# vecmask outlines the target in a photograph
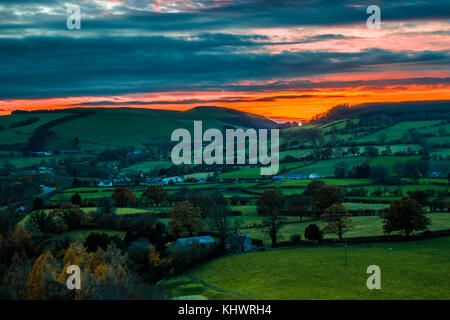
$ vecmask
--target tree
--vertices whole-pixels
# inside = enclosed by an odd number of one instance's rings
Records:
[[[45,209],[44,203],[42,199],[43,198],[37,197],[33,200],[32,209],[33,211],[37,210],[41,210]]]
[[[380,165],[378,166],[373,167],[370,169],[370,173],[369,175],[373,180],[375,184],[385,184],[389,176],[389,172],[388,171],[384,166]]]
[[[308,185],[304,192],[305,195],[310,196],[314,196],[317,190],[321,188],[321,187],[326,184],[322,181],[317,179],[313,179]]]
[[[10,244],[14,251],[20,253],[20,252],[24,252],[28,253],[31,252],[32,244],[32,235],[21,225],[23,224],[18,224],[13,234],[10,239]]]
[[[116,187],[112,195],[111,196],[115,203],[115,206],[120,207],[125,207],[131,205],[135,205],[136,203],[136,197],[132,191],[131,191],[126,187]]]
[[[79,193],[74,194],[71,198],[71,203],[74,205],[81,206],[82,204],[82,199]]]
[[[285,202],[285,198],[283,194],[278,190],[274,189],[268,189],[263,192],[260,197],[257,201],[257,208],[258,214],[264,216],[263,223],[264,228],[265,232],[269,235],[272,241],[272,247],[277,247],[277,239],[278,233],[282,226],[284,219],[281,215]]]
[[[227,207],[215,205],[212,209],[208,218],[210,226],[212,232],[216,233],[219,240],[219,245],[222,250],[226,249],[225,248],[225,242],[228,237],[232,234],[237,232],[236,228],[232,227],[229,220],[229,215],[230,213]]]
[[[49,293],[49,289],[46,284],[48,277],[52,278],[56,278],[56,261],[52,254],[48,250],[46,252],[40,255],[36,261],[29,275],[28,281],[26,286],[27,288],[27,295],[28,299],[33,300],[41,300],[46,298]]]
[[[310,224],[305,229],[304,235],[307,240],[311,240],[316,241],[319,243],[321,242],[323,238],[323,234],[322,232],[316,224]]]
[[[421,204],[407,196],[406,196],[401,199],[393,201],[388,209],[381,215],[381,219],[383,219],[383,229],[384,233],[389,234],[396,231],[403,231],[408,238],[413,231],[426,230],[431,223],[430,219],[426,217],[425,212]]]
[[[325,184],[315,192],[315,194],[313,197],[315,203],[319,211],[320,212],[333,205],[342,203],[344,199],[344,193],[342,189],[336,186],[331,186]]]
[[[310,212],[311,212],[312,202],[311,197],[306,196],[302,194],[295,194],[287,197],[287,211],[288,215],[300,216],[299,217],[300,222],[302,221],[302,217]]]
[[[119,240],[121,239],[116,236],[109,236],[108,234],[104,233],[98,233],[92,232],[94,233],[90,233],[88,237],[84,240],[84,246],[88,252],[93,252],[97,250],[98,248],[102,248],[104,250],[113,242],[117,245],[119,244]]]
[[[61,205],[59,209],[53,210],[50,214],[50,216],[59,216],[63,218],[65,223],[70,230],[74,230],[80,228],[81,225],[83,220],[83,211],[76,205],[71,204],[73,203],[68,203],[66,202]]]
[[[142,196],[143,198],[149,200],[153,205],[153,203],[159,206],[159,204],[163,202],[168,200],[168,191],[164,190],[162,186],[148,186],[146,190],[143,192]]]
[[[428,200],[430,197],[430,193],[426,191],[422,190],[413,190],[408,192],[408,195],[410,198],[415,200],[424,207],[427,205],[428,205]]]
[[[186,233],[191,237],[204,229],[204,223],[199,208],[195,207],[188,201],[184,201],[177,204],[175,208],[172,208],[169,212],[169,226],[171,233],[178,237],[179,236],[184,233]]]
[[[329,223],[323,228],[324,232],[337,234],[340,241],[342,240],[343,233],[354,227],[352,220],[349,216],[350,214],[342,204],[335,204],[330,207],[326,209],[324,214],[321,215],[321,219]]]
[[[327,160],[331,158],[333,154],[333,150],[330,148],[326,148],[321,150],[320,155],[321,159]]]
[[[51,216],[43,211],[33,211],[28,217],[25,222],[25,226],[27,230],[34,231],[38,231],[44,233],[51,233],[52,231],[52,220]]]

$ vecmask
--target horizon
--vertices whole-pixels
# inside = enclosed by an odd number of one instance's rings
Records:
[[[322,0],[295,3],[287,0],[276,3],[264,0],[199,1],[150,1],[147,6],[131,0],[75,1],[71,4],[80,7],[80,29],[68,30],[70,14],[66,10],[66,1],[48,0],[39,5],[8,0],[11,6],[0,5],[1,26],[0,41],[2,74],[0,78],[0,115],[16,110],[58,109],[74,107],[135,107],[152,109],[185,110],[204,104],[240,110],[279,120],[309,119],[339,104],[359,105],[365,103],[448,100],[450,96],[450,26],[448,19],[449,1],[438,3],[411,2],[381,4],[381,23],[380,29],[369,29],[365,22],[370,16],[366,11],[369,2],[357,3],[346,1],[338,3]]]

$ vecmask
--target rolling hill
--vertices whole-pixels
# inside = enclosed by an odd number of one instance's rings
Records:
[[[91,150],[95,151],[117,147],[125,147],[144,148],[145,144],[160,145],[165,145],[169,142],[172,131],[179,128],[193,129],[193,120],[203,120],[203,130],[210,128],[238,127],[247,128],[270,128],[275,127],[276,123],[264,117],[230,109],[214,107],[198,107],[184,112],[180,111],[159,110],[128,108],[93,108],[60,110],[53,112],[16,112],[8,116],[0,116],[0,126],[4,125],[4,129],[0,131],[0,143],[6,150],[14,144],[14,149],[23,148],[32,135],[38,131],[50,131],[55,133],[46,139],[44,149],[53,150],[70,149],[74,148],[74,139],[78,138],[80,147],[85,150]],[[37,122],[19,127],[10,129],[9,125],[14,122],[23,121],[31,118],[40,118]]]

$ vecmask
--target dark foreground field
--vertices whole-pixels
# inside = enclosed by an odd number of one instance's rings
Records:
[[[270,299],[416,299],[450,299],[449,265],[450,259],[450,237],[420,241],[355,245],[347,249],[347,267],[345,263],[344,248],[328,246],[273,250],[237,255],[225,256],[204,265],[183,276],[168,281],[167,285],[172,288],[172,295],[182,295],[186,292],[196,295],[192,298],[227,299],[231,298]],[[369,265],[378,265],[381,270],[381,290],[369,290],[365,284],[370,275],[365,272]]]

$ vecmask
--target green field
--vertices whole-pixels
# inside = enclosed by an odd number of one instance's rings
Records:
[[[310,165],[305,166],[298,168],[290,170],[283,175],[299,174],[303,174],[307,175],[315,173],[322,177],[330,177],[334,176],[335,165],[341,162],[345,162],[348,167],[350,168],[354,166],[359,165],[368,160],[368,157],[350,157],[346,158],[338,159],[324,160],[318,161]]]
[[[297,300],[298,299],[330,299],[334,300],[349,299],[450,299],[450,284],[448,277],[450,258],[450,237],[422,241],[352,245],[347,250],[347,265],[345,265],[344,248],[328,246],[316,247],[301,247],[293,249],[282,249],[227,256],[216,259],[197,268],[183,277],[193,282],[202,282],[206,287],[236,298]],[[378,265],[381,270],[381,290],[369,290],[366,286],[368,275],[366,271],[369,265]],[[201,289],[196,294],[202,295]],[[218,299],[222,298],[219,294]]]
[[[382,219],[377,215],[375,216],[357,216],[351,217],[355,227],[344,234],[344,238],[370,236],[379,236],[383,235],[382,224]],[[299,218],[297,217],[288,217],[294,219],[289,221],[296,221],[296,223],[285,224],[281,228],[279,234],[280,240],[284,241],[288,241],[292,235],[299,234],[303,239],[305,228],[312,223],[317,224],[321,229],[327,224],[322,220],[316,219],[309,217],[304,217],[302,222],[297,222]],[[432,223],[429,229],[432,230],[437,230],[450,229],[450,213],[432,213],[427,215],[431,218]],[[249,228],[247,229],[243,229],[242,232],[248,232],[251,238],[260,239],[267,245],[271,243],[271,239],[262,229],[256,228]],[[337,234],[325,234],[323,238],[337,239]],[[260,222],[262,220],[258,217]]]
[[[442,122],[438,120],[431,120],[429,121],[404,121],[394,125],[385,129],[380,130],[374,133],[364,137],[359,138],[355,141],[359,144],[363,144],[369,142],[378,142],[380,135],[384,135],[387,143],[393,140],[397,140],[401,139],[403,134],[407,132],[408,129],[413,129],[428,128],[426,127]],[[435,129],[437,134],[437,129]]]

